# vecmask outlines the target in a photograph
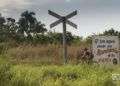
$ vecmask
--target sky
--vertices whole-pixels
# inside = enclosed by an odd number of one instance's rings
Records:
[[[61,24],[57,26],[52,29],[50,29],[49,25],[57,20],[57,19],[52,16],[51,17],[48,13],[48,10],[51,10],[63,16],[68,14],[75,10],[79,11],[78,12],[78,14],[69,20],[71,21],[78,25],[78,29],[76,29],[68,25],[67,26],[67,31],[69,31],[78,36],[84,36],[84,37],[102,32],[111,28],[113,28],[119,31],[120,24],[119,26],[120,20],[120,0],[0,0],[0,13],[2,13],[2,16],[7,17],[11,17],[17,19],[21,16],[19,15],[26,10],[32,11],[36,13],[36,17],[43,23],[45,23],[46,27],[49,30],[58,32],[62,32],[62,24]]]

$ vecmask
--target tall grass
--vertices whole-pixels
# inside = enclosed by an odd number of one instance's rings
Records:
[[[11,48],[9,49],[7,53],[8,57],[11,57],[12,59],[13,60],[20,61],[18,62],[23,61],[27,61],[25,62],[29,61],[27,62],[32,61],[32,62],[34,61],[46,63],[50,63],[59,64],[63,63],[63,59],[64,61],[63,57],[62,48],[63,50],[62,45],[41,45],[33,46],[29,45],[25,46],[27,45],[23,46],[22,44],[22,46]],[[77,53],[81,47],[75,46],[68,46],[68,59],[71,63],[75,63],[76,61]]]
[[[85,64],[75,65],[66,65],[58,66],[54,65],[44,66],[45,65],[40,66],[36,66],[28,64],[24,65],[20,64],[18,65],[14,65],[10,66],[5,64],[2,64],[0,67],[0,86],[120,86],[120,81],[113,81],[111,76],[112,76],[113,73],[120,73],[120,69],[119,66],[110,66],[106,67],[97,65],[89,65]]]
[[[76,59],[77,53],[82,46],[69,46],[68,49],[68,54],[70,65],[54,65],[63,63],[62,50],[62,46],[60,45],[38,45],[34,46],[28,45],[21,46],[17,47],[9,48],[5,54],[5,56],[0,56],[0,86],[120,86],[120,82],[119,80],[117,81],[112,80],[112,74],[120,74],[120,70],[119,65],[113,66],[108,66],[93,64],[90,65],[86,64],[72,65],[71,63],[75,63],[76,61]],[[42,66],[41,64],[42,62]]]

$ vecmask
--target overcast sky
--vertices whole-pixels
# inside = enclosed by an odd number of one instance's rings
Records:
[[[41,22],[45,23],[47,28],[49,29],[49,25],[53,22],[57,20],[53,17],[49,15],[48,14],[48,9],[49,9],[58,13],[62,15],[66,15],[69,13],[70,13],[75,10],[78,10],[78,15],[69,20],[71,20],[72,21],[78,25],[78,29],[75,29],[69,26],[67,28],[69,32],[70,30],[73,34],[81,36],[86,36],[90,35],[94,33],[98,33],[103,31],[107,29],[114,28],[117,30],[119,30],[120,26],[119,24],[120,22],[120,0],[0,0],[0,14],[1,12],[3,16],[8,17],[16,18],[20,17],[21,12],[22,12],[26,10],[34,11],[35,12],[37,17]],[[60,23],[60,25],[52,29],[52,30],[55,29],[55,31],[59,31],[62,32],[62,26]]]

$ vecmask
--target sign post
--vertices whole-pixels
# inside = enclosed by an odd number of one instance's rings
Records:
[[[66,37],[66,24],[68,24],[73,27],[77,29],[77,25],[68,20],[69,19],[76,15],[77,15],[77,11],[75,11],[66,16],[61,16],[58,14],[52,11],[48,10],[48,14],[53,16],[54,17],[58,18],[60,20],[58,20],[50,25],[50,28],[52,28],[56,26],[61,23],[63,23],[63,54],[65,65],[67,62],[67,50]]]

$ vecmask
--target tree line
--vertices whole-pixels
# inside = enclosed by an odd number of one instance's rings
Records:
[[[38,21],[35,15],[37,15],[33,12],[27,11],[24,11],[21,15],[18,21],[17,21],[13,18],[6,18],[1,15],[0,16],[0,42],[7,42],[14,41],[18,43],[31,43],[38,44],[36,43],[44,44],[49,43],[54,44],[52,43],[56,44],[58,43],[61,44],[62,42],[62,33],[48,32],[47,27],[46,29],[45,24],[41,23],[41,21]],[[79,38],[78,36],[74,36],[69,32],[67,32],[67,39],[66,37],[68,44],[71,44],[74,40]]]
[[[0,13],[0,43],[7,42],[15,41],[17,43],[23,43],[40,44],[62,44],[62,33],[51,32],[47,30],[47,29],[43,23],[36,18],[36,14],[34,12],[28,11],[23,11],[25,12],[21,13],[20,17],[17,22],[14,18],[7,18],[3,17]],[[92,42],[92,36],[88,36],[87,38],[83,39],[83,37],[75,36],[73,35],[69,32],[67,32],[66,36],[67,44],[69,44],[69,45],[73,43],[79,44],[81,43],[85,44],[83,43],[91,44]],[[120,38],[120,33],[119,31],[115,31],[112,27],[112,29],[104,31],[104,32],[97,35],[110,35],[119,36]]]

